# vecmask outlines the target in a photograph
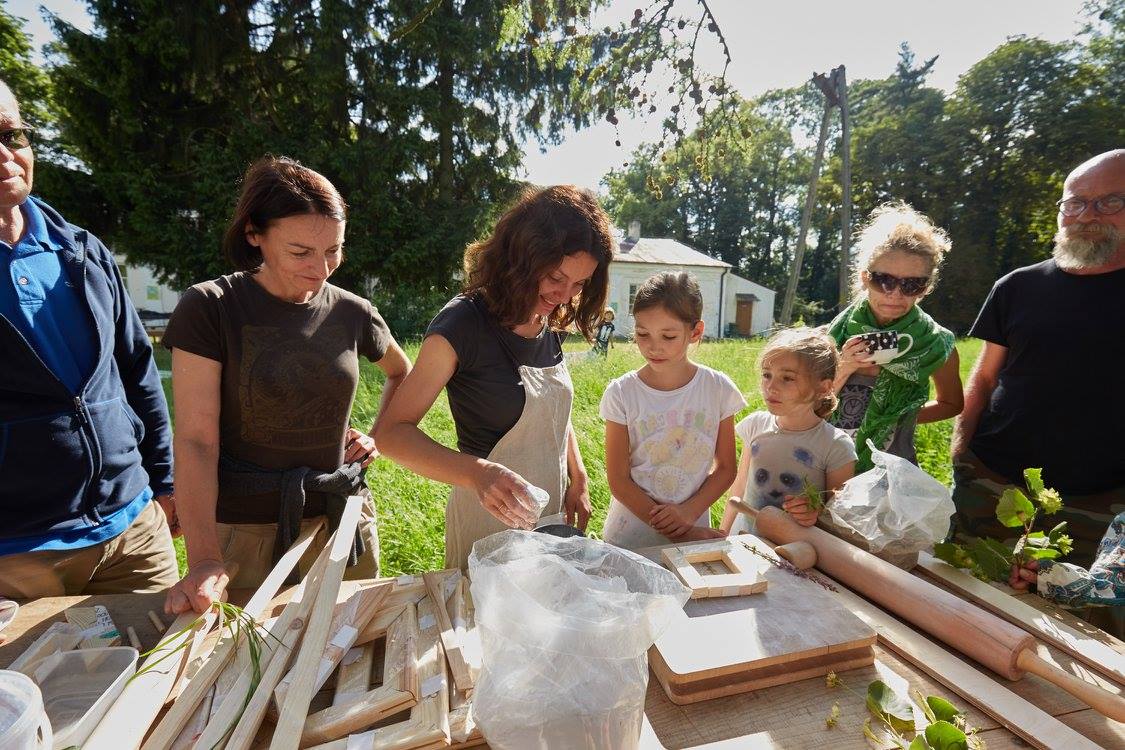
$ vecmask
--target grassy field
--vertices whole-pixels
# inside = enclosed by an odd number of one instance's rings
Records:
[[[381,457],[370,468],[367,480],[378,502],[381,563],[388,576],[442,567],[444,510],[449,487],[421,477]],[[575,390],[573,421],[590,478],[593,513],[590,530],[600,533],[610,497],[604,469],[604,428],[597,409],[605,386],[612,379],[644,363],[633,344],[616,343],[607,359],[582,357],[589,347],[577,343],[567,344]],[[694,360],[729,374],[746,397],[749,405],[740,416],[762,407],[754,366],[762,340],[702,343],[692,355]],[[916,441],[920,465],[940,481],[950,483],[949,439],[952,421],[919,426]],[[362,361],[361,376],[351,424],[365,431],[373,421],[381,392],[382,374],[374,365]],[[422,428],[438,442],[455,447],[454,427],[444,392],[422,423]],[[957,346],[961,359],[962,379],[966,377],[981,345],[977,340],[963,340]],[[166,351],[158,353],[158,365],[167,370],[169,363]],[[406,347],[412,360],[419,345]],[[712,512],[717,516],[722,510],[718,502]],[[170,382],[165,380],[165,388],[170,391]]]

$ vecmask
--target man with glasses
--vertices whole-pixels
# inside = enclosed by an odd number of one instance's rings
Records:
[[[23,125],[15,95],[0,81],[0,431],[0,596],[15,598],[163,590],[178,580],[175,554],[165,513],[153,497],[171,507],[172,479],[171,433],[166,405],[149,340],[125,290],[112,255],[96,237],[66,221],[47,204],[31,195],[34,169],[31,131]]]
[[[959,536],[1013,537],[1013,530],[1000,527],[994,516],[996,501],[1006,487],[1023,484],[1022,470],[1041,466],[1046,485],[1062,492],[1066,508],[1048,521],[1066,521],[1075,546],[1071,560],[1088,568],[1104,533],[1116,514],[1125,508],[1125,268],[1125,148],[1098,155],[1077,167],[1066,179],[1058,210],[1058,227],[1052,259],[1013,271],[995,283],[969,335],[985,340],[984,346],[967,384],[964,410],[953,433],[955,529]]]

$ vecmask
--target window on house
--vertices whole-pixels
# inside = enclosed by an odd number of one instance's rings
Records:
[[[639,286],[639,285],[633,284],[629,285],[628,305],[627,310],[631,313]]]
[[[128,271],[127,266],[122,264],[118,264],[117,267],[120,275],[124,283],[128,284]]]
[[[146,289],[147,291],[147,300],[154,301],[158,301],[160,298],[159,286],[155,285],[147,285]]]

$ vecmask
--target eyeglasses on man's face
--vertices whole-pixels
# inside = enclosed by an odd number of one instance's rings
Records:
[[[900,289],[903,295],[910,297],[915,297],[924,293],[930,281],[930,277],[899,277],[889,274],[876,271],[868,271],[870,282],[884,293],[889,294],[893,293],[896,288]]]
[[[13,128],[0,131],[0,145],[2,145],[10,150],[17,150],[29,147],[31,143],[32,132],[30,128],[20,127],[22,128]]]
[[[1120,212],[1125,205],[1125,195],[1113,194],[1090,200],[1074,197],[1061,200],[1057,202],[1059,213],[1067,217],[1075,217],[1081,215],[1091,204],[1097,214],[1104,215],[1112,215]]]

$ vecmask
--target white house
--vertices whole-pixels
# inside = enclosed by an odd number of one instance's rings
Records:
[[[732,335],[747,336],[768,331],[774,323],[775,292],[756,283],[733,274],[730,264],[707,255],[673,239],[640,237],[639,222],[631,222],[627,236],[619,240],[618,251],[610,265],[608,306],[616,312],[616,334],[630,336],[634,326],[630,312],[637,289],[653,274],[664,271],[689,271],[699,281],[704,301],[703,317],[706,337],[722,338]]]
[[[180,297],[179,293],[166,286],[159,281],[152,269],[145,266],[130,265],[123,256],[115,255],[115,260],[133,304],[142,314],[142,320],[149,326],[162,327],[167,317],[174,309]]]

